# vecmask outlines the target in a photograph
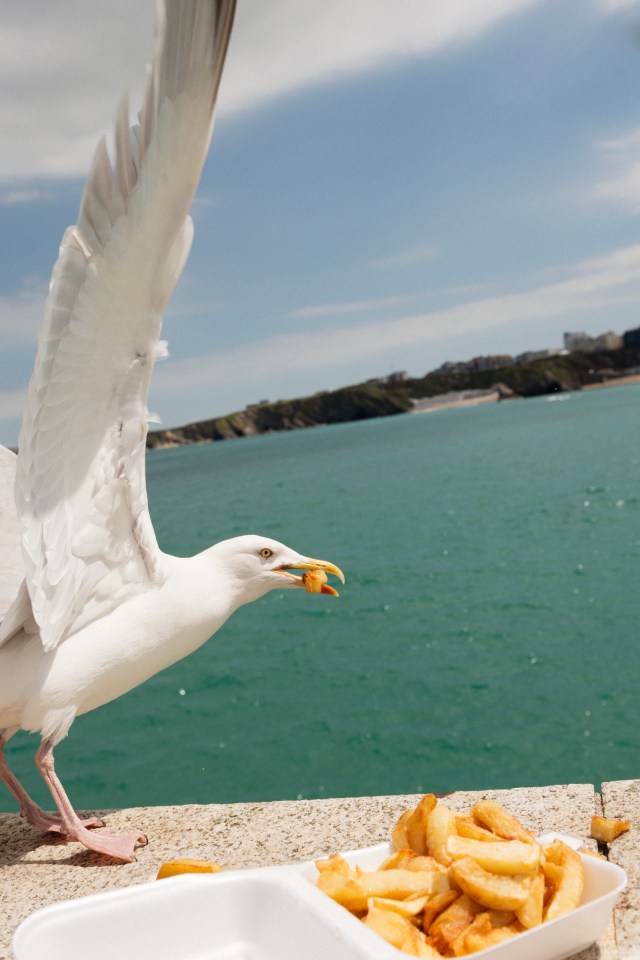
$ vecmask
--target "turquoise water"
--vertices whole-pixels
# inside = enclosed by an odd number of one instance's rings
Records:
[[[57,768],[74,803],[80,808],[396,793],[622,779],[640,777],[639,722],[638,563],[640,556],[640,386],[630,386],[557,397],[456,409],[159,452],[148,457],[151,512],[162,548],[180,554],[193,553],[214,541],[246,532],[265,533],[305,553],[338,562],[348,577],[339,599],[295,592],[276,593],[241,611],[201,650],[118,701],[78,720],[57,752]],[[51,805],[32,767],[36,738],[18,735],[11,744],[12,764],[41,801]],[[2,809],[14,809],[7,793]]]

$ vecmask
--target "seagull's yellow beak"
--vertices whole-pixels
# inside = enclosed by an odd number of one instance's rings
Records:
[[[309,558],[305,558],[301,560],[289,563],[277,568],[277,572],[281,573],[296,581],[296,586],[304,586],[308,592],[315,592],[338,596],[338,592],[325,582],[326,578],[322,574],[332,573],[344,584],[345,578],[340,568],[330,562]],[[310,572],[302,577],[298,577],[288,571],[292,569],[298,569]],[[314,578],[313,574],[321,574]]]

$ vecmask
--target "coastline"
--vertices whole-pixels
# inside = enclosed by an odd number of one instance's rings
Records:
[[[495,370],[482,370],[464,374],[429,374],[419,379],[403,377],[397,380],[377,380],[290,400],[264,401],[228,415],[190,423],[183,426],[151,431],[147,437],[147,448],[151,450],[230,439],[408,413],[420,413],[537,396],[562,397],[578,391],[628,385],[640,382],[640,347],[598,355],[580,355],[552,358]]]
[[[411,413],[423,413],[434,412],[445,409],[466,407],[495,402],[507,399],[527,399],[514,395],[507,397],[497,389],[489,391],[478,391],[477,396],[469,391],[463,391],[415,401]],[[567,396],[569,393],[631,385],[640,383],[640,373],[626,376],[611,378],[598,383],[587,384],[575,391],[567,391],[562,393],[548,394],[551,397]]]

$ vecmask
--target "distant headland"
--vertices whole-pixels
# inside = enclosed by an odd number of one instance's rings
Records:
[[[435,409],[472,403],[529,397],[577,390],[640,378],[640,327],[621,334],[607,333],[594,338],[582,333],[565,333],[563,348],[528,352],[515,357],[500,355],[476,357],[468,361],[449,362],[422,377],[414,378],[401,371],[362,383],[295,399],[255,403],[238,412],[177,427],[150,431],[146,447],[153,449],[200,443]]]

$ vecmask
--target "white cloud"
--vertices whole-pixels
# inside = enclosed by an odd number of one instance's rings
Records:
[[[620,159],[625,159],[631,153],[637,153],[640,148],[640,128],[636,128],[619,137],[600,140],[596,146],[606,154],[611,160]]]
[[[246,0],[239,7],[224,91],[228,108],[233,109],[249,106],[300,86],[374,68],[406,57],[427,55],[451,45],[472,40],[504,17],[533,5],[540,0],[421,0],[397,0],[392,5],[386,0],[328,0],[320,4],[312,0],[273,0],[268,5],[262,0]]]
[[[640,127],[618,137],[600,141],[595,145],[604,156],[606,164],[612,171],[607,177],[596,184],[593,191],[595,197],[610,200],[625,205],[632,213],[640,213]]]
[[[80,176],[85,174],[97,140],[111,126],[120,97],[128,88],[139,101],[145,80],[145,63],[152,49],[154,4],[152,0],[131,4],[124,0],[61,0],[54,4],[41,0],[28,4],[11,4],[4,12],[0,40],[0,179],[10,180],[41,176]]]
[[[25,204],[52,199],[52,195],[37,188],[31,189],[18,189],[8,190],[0,193],[0,206],[12,206],[21,204]]]
[[[606,13],[617,13],[618,11],[630,9],[638,4],[638,0],[595,0],[596,7]]]
[[[370,262],[370,266],[377,269],[393,269],[433,260],[440,252],[438,244],[432,243],[425,246],[414,249],[404,251],[384,257],[375,259]]]
[[[374,311],[387,308],[414,299],[418,295],[400,295],[374,299],[303,307],[294,311],[290,316],[296,319],[300,319]]]
[[[27,392],[26,386],[24,389],[12,391],[0,391],[0,422],[5,421],[20,421],[25,407]]]
[[[133,3],[125,0],[32,0],[24,4],[12,3],[3,11],[0,47],[0,181],[42,176],[53,177],[84,176],[98,136],[110,129],[118,101],[126,89],[130,90],[132,106],[137,108],[144,84],[145,64],[152,48],[153,1]],[[451,45],[469,42],[506,17],[542,1],[538,0],[401,0],[323,0],[246,0],[240,3],[221,93],[221,112],[231,112],[247,108],[301,87],[390,64],[408,57],[425,56]]]
[[[4,350],[17,344],[34,343],[43,314],[45,295],[41,289],[26,289],[14,296],[0,296],[0,336]]]
[[[640,161],[627,169],[624,174],[610,180],[599,183],[595,189],[596,196],[613,200],[623,204],[635,213],[640,213]]]

